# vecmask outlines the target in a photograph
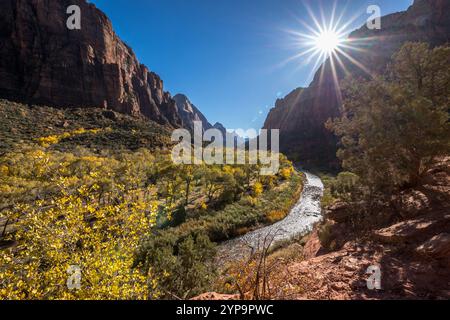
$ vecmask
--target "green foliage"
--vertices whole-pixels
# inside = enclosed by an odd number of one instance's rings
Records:
[[[190,235],[186,238],[177,242],[175,237],[168,234],[164,236],[150,238],[145,244],[146,250],[145,260],[139,262],[139,264],[145,271],[154,273],[158,280],[158,285],[155,289],[155,293],[162,292],[162,298],[168,299],[181,298],[185,299],[199,294],[207,290],[215,276],[215,270],[213,264],[213,260],[215,253],[215,246],[204,233],[200,233]]]
[[[106,117],[103,111],[33,108],[2,101],[0,111],[6,117],[0,128],[10,130],[15,122],[17,136],[8,135],[0,159],[0,222],[8,224],[0,236],[0,247],[8,246],[7,250],[0,249],[0,297],[25,299],[68,298],[131,299],[191,297],[207,289],[215,275],[212,263],[215,249],[212,241],[222,241],[239,234],[238,229],[244,227],[248,231],[259,223],[266,223],[266,214],[276,209],[286,212],[297,199],[302,181],[296,172],[290,179],[283,173],[270,177],[260,177],[260,165],[213,165],[174,165],[167,150],[153,149],[154,143],[145,147],[149,138],[165,146],[167,140],[163,128],[150,123],[120,115]],[[81,264],[86,275],[82,291],[70,293],[64,284],[67,277],[66,266],[71,263]],[[280,167],[293,173],[292,164],[282,156]],[[41,120],[34,129],[33,118]]]
[[[247,195],[238,201],[229,204],[217,211],[199,209],[199,214],[195,215],[176,227],[161,231],[156,235],[149,236],[142,244],[137,255],[138,265],[143,265],[147,268],[152,266],[154,271],[160,275],[157,279],[164,279],[162,291],[166,293],[166,298],[183,297],[190,297],[202,291],[207,291],[208,283],[199,281],[194,287],[184,286],[185,283],[193,283],[183,278],[183,274],[191,275],[187,271],[182,274],[173,271],[169,271],[172,265],[178,265],[180,244],[189,239],[198,239],[198,235],[202,235],[205,242],[211,241],[220,242],[250,231],[257,225],[276,222],[267,220],[267,216],[273,211],[286,213],[295,204],[301,191],[301,178],[298,174],[294,174],[291,180],[279,186],[277,190],[269,190],[265,192],[257,200]],[[200,265],[194,267],[194,274],[209,280],[215,272],[209,256],[203,255],[202,259],[210,269],[205,269]],[[249,202],[248,198],[256,200],[255,202]],[[283,218],[283,214],[278,217]],[[162,277],[163,273],[167,276]]]
[[[361,187],[360,180],[358,176],[350,172],[340,172],[338,176],[327,183],[327,186],[333,198],[342,200],[348,202],[350,202],[355,199]]]
[[[327,222],[321,224],[318,228],[318,237],[322,246],[326,249],[332,251],[336,249],[336,242],[332,233],[332,230],[333,226],[330,221],[325,221]]]
[[[376,77],[368,82],[357,79],[349,79],[343,90],[343,116],[327,124],[341,139],[341,147],[338,153],[345,169],[357,175],[370,194],[378,193],[388,195],[407,186],[415,186],[420,184],[424,174],[437,157],[450,154],[450,131],[448,107],[450,99],[450,47],[438,47],[431,50],[427,45],[418,43],[407,43],[394,56],[386,77]]]
[[[66,152],[73,152],[81,146],[99,154],[106,151],[135,151],[141,148],[146,148],[152,150],[161,149],[171,145],[170,138],[170,129],[160,125],[154,122],[104,110],[91,108],[81,109],[56,109],[48,107],[34,106],[29,106],[0,99],[0,137],[0,154],[16,150],[16,146],[31,142],[38,139],[49,139],[54,141],[50,145],[51,149]],[[67,135],[68,133],[83,129],[87,131],[83,134]],[[97,132],[89,132],[100,128],[103,130]]]

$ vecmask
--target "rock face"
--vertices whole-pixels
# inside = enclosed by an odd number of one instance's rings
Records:
[[[92,4],[88,4],[85,0],[1,0],[0,6],[0,97],[21,102],[40,104],[57,107],[100,107],[136,116],[144,116],[152,120],[177,127],[181,125],[175,102],[168,93],[163,91],[163,81],[145,66],[139,63],[134,53],[114,32],[110,20]],[[70,5],[78,5],[81,9],[81,30],[70,30],[65,26],[69,15],[65,12]]]
[[[222,134],[224,138],[233,137],[234,140],[238,139],[238,138],[234,132],[228,132],[227,130],[221,123],[217,122],[213,125],[213,128],[219,130]]]
[[[448,258],[450,255],[450,234],[446,233],[442,233],[432,238],[428,241],[422,245],[417,248],[417,252],[427,257],[442,258]]]
[[[222,134],[225,139],[227,136],[227,130],[222,124],[218,122],[212,125],[197,107],[191,103],[191,101],[184,94],[178,94],[173,97],[176,103],[177,109],[181,119],[182,127],[187,129],[192,132],[194,129],[194,122],[198,121],[202,123],[203,132],[210,129],[215,129],[219,130]]]
[[[337,140],[325,127],[324,123],[330,118],[339,116],[341,103],[339,96],[339,86],[334,79],[330,60],[327,60],[318,70],[309,88],[298,88],[283,99],[278,100],[275,107],[269,114],[264,125],[264,129],[281,129],[281,150],[293,159],[308,167],[324,167],[334,169],[339,168],[339,163],[336,158]],[[450,11],[450,0],[416,0],[412,6],[405,12],[396,13],[383,17],[381,30],[370,30],[365,26],[349,35],[353,45],[365,51],[348,51],[348,54],[365,67],[369,73],[382,73],[393,54],[407,41],[420,41],[427,42],[433,46],[440,45],[450,42],[450,15],[446,14]],[[367,77],[367,73],[358,67],[341,53],[339,57],[350,74]],[[337,82],[345,77],[346,73],[335,61]]]
[[[213,127],[208,121],[206,117],[202,114],[198,108],[190,102],[190,100],[184,94],[178,94],[173,97],[174,101],[175,100],[178,112],[180,116],[182,122],[182,126],[187,129],[192,130],[194,129],[194,122],[197,121],[201,122],[204,131],[209,129]]]

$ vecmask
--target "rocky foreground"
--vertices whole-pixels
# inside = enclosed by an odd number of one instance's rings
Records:
[[[421,190],[409,190],[402,193],[400,207],[393,211],[403,217],[400,221],[381,229],[373,231],[365,238],[348,240],[340,249],[329,253],[322,247],[317,231],[312,233],[299,256],[295,261],[283,264],[278,273],[284,273],[283,281],[274,284],[274,299],[291,299],[298,300],[319,299],[323,300],[374,299],[450,299],[450,157],[431,170],[427,184]],[[382,273],[382,290],[368,290],[367,285],[367,268],[373,265],[379,266]],[[208,293],[196,298],[205,300],[216,299],[240,299],[240,295],[222,295],[215,293]],[[344,227],[342,214],[339,214],[338,206],[328,212],[328,219],[336,219],[335,223]],[[346,240],[346,231],[342,229],[340,240]]]

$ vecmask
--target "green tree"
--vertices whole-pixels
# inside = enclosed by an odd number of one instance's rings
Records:
[[[376,77],[368,82],[357,79],[350,79],[344,84],[342,117],[328,122],[326,126],[341,138],[341,147],[337,154],[343,162],[343,167],[359,176],[363,184],[369,187],[370,192],[379,192],[387,194],[407,186],[415,186],[420,184],[424,175],[437,157],[450,154],[450,135],[448,105],[450,98],[450,47],[438,47],[430,50],[427,45],[419,43],[406,43],[393,57],[393,61],[388,68],[387,77]]]
[[[192,297],[206,291],[214,278],[215,272],[212,261],[215,255],[215,246],[210,240],[206,234],[202,233],[191,234],[184,239],[179,241],[172,233],[165,233],[156,238],[152,237],[148,239],[138,259],[137,265],[140,265],[145,272],[151,270],[156,276],[157,282],[157,286],[151,287],[150,291],[162,292],[162,297],[168,299]]]

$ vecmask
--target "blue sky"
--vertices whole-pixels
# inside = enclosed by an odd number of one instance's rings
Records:
[[[299,53],[300,49],[288,30],[309,32],[300,21],[313,25],[305,5],[309,6],[316,16],[321,17],[321,7],[327,21],[331,13],[335,0],[133,0],[92,0],[95,4],[109,16],[118,35],[133,48],[139,60],[164,79],[165,89],[173,94],[184,92],[212,123],[219,121],[230,129],[261,128],[268,112],[277,98],[286,95],[295,88],[309,84],[314,63],[306,63],[305,57],[285,63],[287,59]],[[352,30],[363,25],[369,16],[366,12],[367,7],[372,4],[380,6],[383,15],[405,10],[414,0],[337,0],[337,13],[345,12],[342,22],[347,22],[354,16],[358,17],[347,29]]]

